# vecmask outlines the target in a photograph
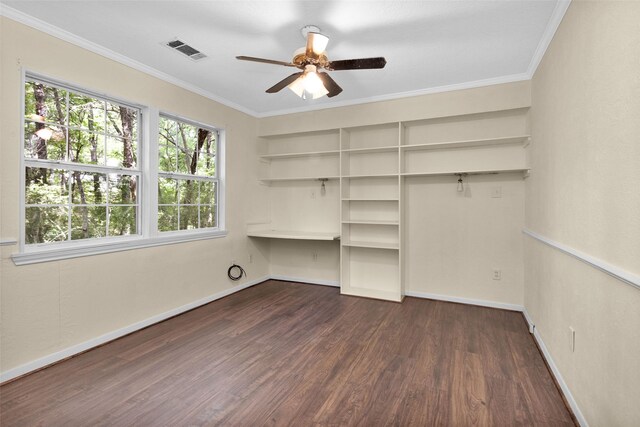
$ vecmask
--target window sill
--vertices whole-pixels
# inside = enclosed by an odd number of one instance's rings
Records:
[[[16,266],[61,260],[117,252],[187,242],[220,238],[227,236],[227,231],[223,230],[215,230],[190,234],[178,233],[147,238],[134,238],[116,242],[98,243],[91,245],[85,245],[76,247],[54,248],[48,248],[44,249],[40,248],[34,249],[21,253],[13,254],[11,257]]]

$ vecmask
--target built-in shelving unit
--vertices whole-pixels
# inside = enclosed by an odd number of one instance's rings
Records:
[[[447,182],[437,177],[452,176],[451,186],[455,192],[456,175],[505,174],[522,173],[525,178],[529,171],[526,147],[532,142],[528,133],[528,112],[526,108],[329,130],[265,137],[264,153],[259,156],[264,168],[261,181],[269,185],[273,202],[271,223],[255,231],[248,232],[249,236],[275,239],[340,240],[340,281],[342,294],[377,298],[401,302],[404,296],[405,259],[404,254],[410,235],[405,235],[405,209],[410,208],[404,196],[404,187]]]
[[[341,186],[341,224],[342,229],[341,252],[341,290],[346,294],[401,301],[404,295],[402,290],[400,272],[400,201],[400,157],[399,122],[385,125],[345,129],[341,129],[341,157],[340,164]]]

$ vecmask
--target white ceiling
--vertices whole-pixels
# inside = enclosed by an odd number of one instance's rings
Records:
[[[494,82],[520,80],[530,75],[559,21],[557,0],[439,1],[367,1],[361,0],[285,1],[14,1],[1,0],[4,14],[11,17],[18,11],[114,52],[167,75],[218,100],[256,116],[263,116],[385,99],[439,90]],[[331,39],[327,51],[330,60],[382,56],[388,60],[386,68],[378,70],[336,71],[331,75],[345,91],[333,99],[303,100],[287,89],[275,94],[265,94],[266,89],[296,70],[290,68],[235,60],[237,54],[289,61],[293,51],[305,44],[299,28],[311,24],[318,26]],[[209,56],[196,63],[161,44],[177,37]],[[56,28],[41,25],[56,34]]]

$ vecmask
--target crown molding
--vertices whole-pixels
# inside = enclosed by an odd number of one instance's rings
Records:
[[[514,82],[530,80],[529,74],[523,73],[467,82],[459,83],[411,91],[355,99],[353,100],[338,101],[328,104],[323,104],[289,109],[277,110],[272,112],[262,113],[256,117],[263,118],[298,113],[322,110],[348,106],[358,105],[383,101],[388,101],[439,93],[470,89]]]
[[[151,67],[97,44],[3,4],[0,4],[0,15],[97,54],[172,84],[255,118],[263,118],[298,113],[302,113],[334,108],[407,98],[431,94],[475,88],[520,81],[531,80],[555,34],[572,0],[560,0],[553,11],[543,35],[536,49],[526,72],[522,73],[423,89],[342,101],[336,101],[326,104],[315,105],[260,113],[221,97],[194,85]]]
[[[527,74],[531,80],[532,79],[550,44],[572,0],[559,0],[557,3],[547,24],[547,26],[532,58],[527,70]]]
[[[87,50],[169,83],[214,101],[228,107],[257,118],[259,113],[221,97],[203,89],[123,55],[55,26],[6,5],[0,3],[0,15],[45,33],[49,35]]]

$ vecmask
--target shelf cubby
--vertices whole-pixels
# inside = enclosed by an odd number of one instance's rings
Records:
[[[376,222],[399,223],[399,210],[398,201],[366,200],[368,201],[360,200],[355,201],[343,201],[342,210],[342,222]]]
[[[397,147],[399,144],[398,132],[399,124],[395,121],[394,123],[348,128],[342,129],[341,144],[341,150],[345,151],[361,149],[363,150],[376,149],[385,150],[391,147]]]
[[[365,242],[349,242],[346,246],[343,241],[341,252],[343,261],[341,280],[341,293],[351,295],[400,302],[402,298],[399,273],[400,267],[398,250],[388,250],[393,248],[370,246]],[[360,243],[364,246],[356,246]]]
[[[387,176],[396,176],[398,172],[398,164],[399,152],[397,146],[394,151],[379,151],[353,152],[342,152],[342,161],[341,174],[345,177],[364,177]]]
[[[494,171],[498,172],[507,170],[526,169],[526,152],[523,147],[524,137],[519,138],[500,138],[492,140],[475,140],[482,143],[476,143],[462,142],[461,145],[452,144],[439,144],[434,148],[428,144],[421,146],[421,149],[403,149],[402,170],[403,175],[420,173],[425,174],[466,173],[478,173]]]
[[[297,133],[285,135],[262,137],[264,150],[263,148],[261,155],[267,158],[278,155],[289,156],[300,156],[315,155],[318,153],[327,153],[339,151],[340,147],[340,132],[336,130],[302,133]]]
[[[397,199],[399,195],[398,174],[382,176],[368,176],[344,177],[341,179],[342,189],[342,198],[383,199]]]
[[[524,108],[514,109],[479,113],[403,122],[403,138],[402,145],[415,145],[435,143],[451,143],[461,141],[483,140],[522,135],[528,129],[528,109]]]
[[[369,242],[380,245],[386,248],[399,248],[399,237],[397,224],[382,224],[362,223],[361,222],[355,223],[343,222],[342,227],[342,238],[347,246],[349,242]]]

